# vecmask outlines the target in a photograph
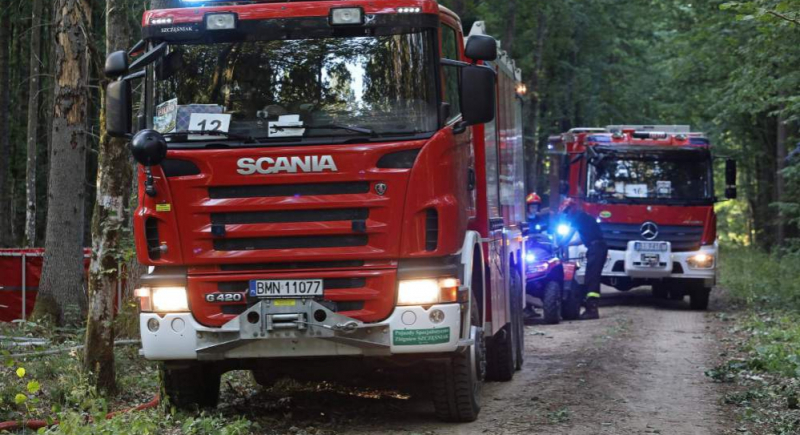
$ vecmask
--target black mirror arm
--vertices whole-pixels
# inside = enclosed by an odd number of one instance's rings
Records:
[[[152,174],[150,166],[145,166],[144,171],[146,176],[145,185],[145,193],[151,197],[155,197],[157,194],[154,183],[154,178]]]
[[[146,70],[141,70],[134,73],[121,78],[121,80],[128,81],[140,79],[144,78],[146,75]]]

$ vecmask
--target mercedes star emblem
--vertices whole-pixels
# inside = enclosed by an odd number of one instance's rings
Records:
[[[388,186],[384,183],[379,183],[375,185],[375,190],[378,195],[382,196],[386,193],[387,187]]]
[[[657,238],[659,231],[658,227],[655,223],[651,222],[646,222],[640,227],[640,232],[643,238],[647,240],[653,240]]]

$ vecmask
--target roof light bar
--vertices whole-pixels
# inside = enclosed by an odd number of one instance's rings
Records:
[[[355,7],[351,7],[347,8],[332,8],[330,11],[330,25],[359,25],[363,24],[363,12],[361,8]]]
[[[397,12],[400,13],[419,13],[423,10],[422,9],[421,7],[399,7],[401,8],[397,8]]]

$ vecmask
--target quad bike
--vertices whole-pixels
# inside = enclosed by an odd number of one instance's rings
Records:
[[[545,324],[558,324],[564,313],[564,268],[557,248],[546,234],[540,233],[531,236],[528,241],[526,252],[525,266],[526,276],[526,295],[542,300],[543,320]]]

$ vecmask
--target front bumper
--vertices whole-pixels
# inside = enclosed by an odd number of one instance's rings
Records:
[[[142,340],[142,354],[149,360],[215,360],[249,358],[279,358],[360,355],[373,356],[387,356],[401,354],[453,352],[472,343],[462,329],[462,306],[458,304],[444,304],[427,307],[416,306],[396,307],[389,318],[381,322],[368,324],[340,315],[313,301],[297,299],[294,306],[283,304],[277,306],[273,301],[265,300],[257,303],[236,318],[219,328],[210,328],[197,323],[190,313],[174,313],[163,315],[152,313],[140,313],[140,328]],[[439,309],[445,316],[439,323],[434,323],[430,313]],[[156,321],[158,328],[153,328]]]
[[[661,267],[648,268],[644,267],[631,270],[626,268],[626,259],[630,261],[631,251],[609,250],[602,276],[607,277],[642,279],[701,279],[705,281],[705,287],[711,287],[716,284],[716,276],[719,251],[716,241],[714,245],[702,246],[698,251],[678,252],[670,252],[671,261]],[[692,268],[687,260],[700,253],[713,256],[715,260],[712,268]],[[583,284],[586,270],[585,265],[581,265],[576,274],[577,283]],[[569,253],[579,258],[585,258],[586,250],[585,246],[579,246],[576,251]]]

